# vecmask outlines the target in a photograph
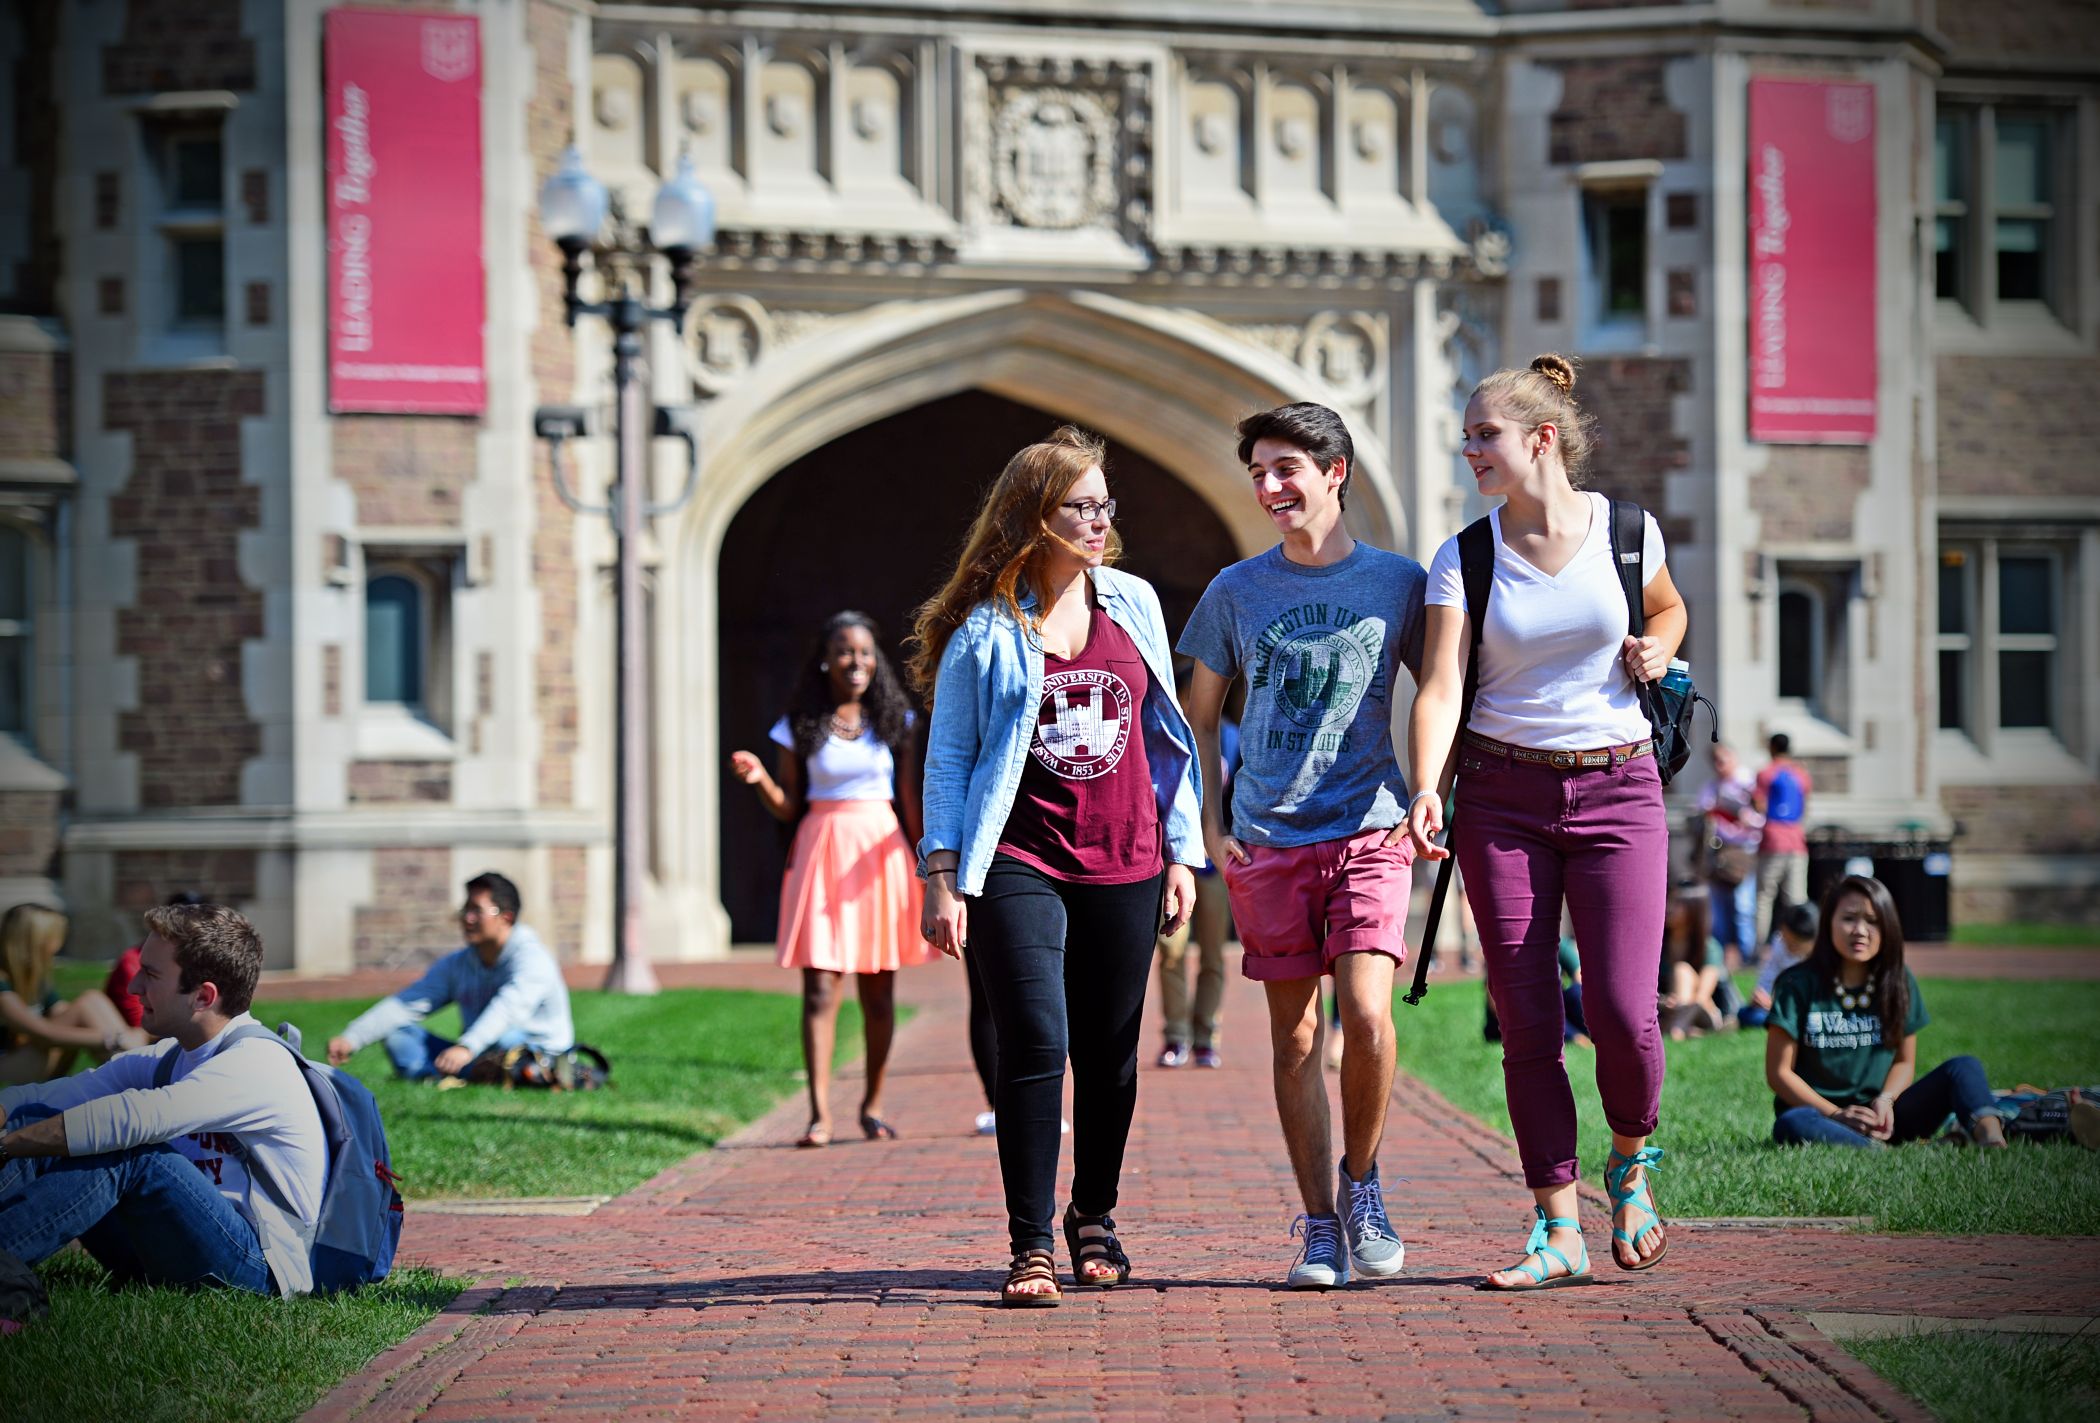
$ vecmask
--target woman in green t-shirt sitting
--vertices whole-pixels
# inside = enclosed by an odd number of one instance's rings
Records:
[[[1776,1094],[1773,1139],[1780,1144],[1823,1143],[1861,1148],[1930,1137],[1952,1112],[1980,1145],[2005,1146],[2004,1132],[1983,1066],[1972,1056],[1951,1058],[1915,1082],[1917,1033],[1929,1021],[1916,980],[1903,963],[1903,934],[1889,891],[1873,877],[1847,876],[1826,892],[1814,945],[1806,961],[1781,973],[1773,986],[1766,1056],[1766,1080]]]

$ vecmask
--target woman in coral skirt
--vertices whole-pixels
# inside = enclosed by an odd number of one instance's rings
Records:
[[[798,1146],[827,1146],[833,1133],[828,1094],[842,976],[856,975],[865,1031],[865,1089],[858,1122],[868,1139],[893,1139],[897,1133],[881,1114],[885,1072],[895,1025],[894,972],[933,957],[920,931],[922,893],[912,848],[920,833],[921,809],[912,748],[913,717],[900,682],[879,646],[877,626],[863,614],[846,610],[826,620],[785,715],[770,730],[778,749],[775,774],[748,750],[732,753],[731,768],[784,824],[798,822],[781,891],[778,937],[780,966],[801,969],[803,981],[802,1037],[811,1106],[810,1123]]]

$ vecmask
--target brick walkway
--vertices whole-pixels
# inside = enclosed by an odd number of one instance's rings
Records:
[[[1821,1335],[1805,1315],[1818,1311],[1973,1318],[2099,1313],[2100,1240],[1839,1235],[1824,1230],[1679,1227],[1670,1261],[1653,1275],[1621,1275],[1604,1258],[1609,1226],[1593,1189],[1584,1209],[1603,1284],[1524,1298],[1478,1294],[1472,1282],[1510,1258],[1528,1208],[1509,1143],[1410,1080],[1397,1088],[1383,1163],[1410,1252],[1401,1278],[1324,1294],[1291,1294],[1274,1286],[1290,1254],[1291,1189],[1271,1106],[1257,990],[1235,977],[1227,1006],[1227,1069],[1144,1074],[1119,1221],[1137,1264],[1138,1280],[1116,1293],[1070,1292],[1058,1311],[1000,1311],[992,1297],[1004,1234],[993,1142],[967,1134],[981,1098],[968,1065],[958,975],[943,965],[903,977],[921,1013],[900,1036],[889,1107],[905,1138],[889,1144],[843,1141],[820,1153],[787,1148],[803,1121],[800,1100],[584,1218],[409,1216],[403,1258],[489,1281],[323,1401],[315,1419],[757,1418],[1024,1419],[1570,1418],[1602,1414],[1707,1419],[1912,1419],[1926,1416]],[[722,982],[765,982],[770,971],[739,963],[711,971]],[[842,1123],[851,1123],[852,1081],[840,1083]]]

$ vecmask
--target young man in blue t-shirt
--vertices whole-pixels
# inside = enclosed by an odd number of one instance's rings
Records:
[[[1269,1003],[1277,1110],[1305,1212],[1303,1250],[1287,1276],[1291,1287],[1324,1289],[1347,1282],[1351,1267],[1371,1277],[1398,1273],[1405,1254],[1385,1210],[1377,1164],[1394,1070],[1392,998],[1412,884],[1412,845],[1403,826],[1409,796],[1394,753],[1392,689],[1396,671],[1420,668],[1426,574],[1418,563],[1353,539],[1343,516],[1347,487],[1355,468],[1353,445],[1342,417],[1320,405],[1297,404],[1253,415],[1238,425],[1240,459],[1249,471],[1253,494],[1282,539],[1278,547],[1222,570],[1206,590],[1177,649],[1197,659],[1186,704],[1206,781],[1202,822],[1211,860],[1222,870],[1243,949],[1242,972],[1262,983]],[[1341,1082],[1344,1146],[1338,1182],[1327,1175],[1332,1140],[1321,1058],[1321,975],[1334,976],[1344,1030]],[[1232,678],[1248,683],[1228,831],[1218,784],[1220,711]]]

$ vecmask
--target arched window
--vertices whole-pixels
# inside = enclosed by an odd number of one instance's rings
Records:
[[[418,708],[424,703],[424,590],[416,580],[402,574],[384,573],[368,579],[366,591],[365,638],[365,700],[369,703],[395,703]]]
[[[0,732],[28,741],[34,720],[32,677],[34,662],[33,639],[33,545],[22,530],[12,525],[0,524]]]

